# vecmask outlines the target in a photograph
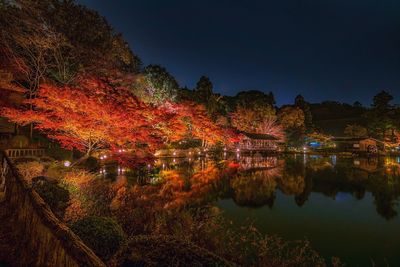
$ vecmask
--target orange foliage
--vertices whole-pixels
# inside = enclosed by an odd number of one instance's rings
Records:
[[[239,135],[231,128],[221,125],[215,123],[210,119],[204,106],[190,102],[186,102],[179,104],[173,104],[172,107],[177,114],[174,118],[176,120],[171,123],[176,127],[171,127],[174,131],[171,140],[179,140],[189,135],[192,137],[203,140],[210,144],[214,144],[218,142],[226,143],[236,141],[234,140],[239,140]]]
[[[2,108],[2,114],[14,122],[25,125],[31,123],[35,123],[35,128],[48,134],[49,137],[57,140],[66,148],[70,149],[74,148],[89,153],[99,148],[122,147],[138,150],[146,148],[151,151],[155,149],[164,142],[179,139],[187,135],[188,131],[195,137],[213,143],[225,139],[227,133],[209,119],[204,108],[198,105],[187,103],[182,104],[166,103],[159,107],[152,106],[141,101],[126,88],[106,80],[95,78],[80,79],[80,86],[66,86],[60,87],[53,85],[44,85],[39,89],[37,98],[25,101],[34,106],[34,110],[26,110],[15,108]]]

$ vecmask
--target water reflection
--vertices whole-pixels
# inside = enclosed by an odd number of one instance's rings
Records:
[[[288,238],[298,239],[306,236],[328,256],[335,255],[360,262],[367,256],[398,261],[397,250],[400,239],[398,228],[399,223],[400,175],[400,158],[362,158],[331,156],[290,155],[274,157],[258,154],[247,156],[234,154],[218,159],[207,157],[175,158],[161,159],[134,170],[122,166],[110,165],[103,166],[100,174],[105,182],[85,187],[90,191],[90,199],[96,202],[87,209],[102,215],[107,214],[118,219],[129,234],[138,234],[146,232],[148,223],[155,220],[160,213],[175,214],[174,210],[214,204],[224,210],[226,215],[238,220],[246,217],[260,221],[258,227],[267,233],[282,234]],[[97,212],[94,207],[100,206],[101,210]],[[170,227],[174,227],[173,219]]]
[[[258,154],[251,156],[239,156],[233,155],[226,160],[216,160],[209,157],[193,158],[179,158],[159,159],[153,164],[141,169],[135,170],[126,169],[120,166],[104,166],[99,172],[108,178],[115,181],[119,177],[123,177],[127,180],[126,185],[154,186],[158,185],[157,189],[153,188],[154,194],[165,196],[163,207],[190,205],[231,198],[238,206],[258,207],[267,206],[273,208],[277,190],[288,196],[293,196],[294,202],[299,206],[306,205],[311,193],[315,192],[338,201],[348,201],[350,196],[355,199],[362,200],[368,191],[372,194],[377,213],[388,220],[397,216],[397,208],[400,195],[400,158],[361,158],[329,156],[327,157],[317,156],[297,155],[281,157],[269,157]]]

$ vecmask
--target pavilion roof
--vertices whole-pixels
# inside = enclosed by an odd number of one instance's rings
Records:
[[[250,139],[259,140],[270,140],[277,141],[280,139],[272,135],[267,134],[251,133],[245,132],[241,132],[244,136]]]

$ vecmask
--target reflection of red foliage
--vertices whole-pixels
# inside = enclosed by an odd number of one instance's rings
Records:
[[[229,162],[228,165],[228,167],[233,169],[237,169],[241,166],[237,163],[233,162]]]
[[[112,154],[112,158],[116,160],[120,166],[133,169],[142,166],[146,165],[150,163],[154,162],[155,157],[152,154],[146,153],[142,151],[138,151],[137,153],[116,153]]]

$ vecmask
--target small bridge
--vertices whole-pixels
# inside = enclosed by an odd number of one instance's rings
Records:
[[[5,154],[11,159],[29,157],[40,157],[45,155],[45,149],[7,149],[6,151],[5,149]]]

